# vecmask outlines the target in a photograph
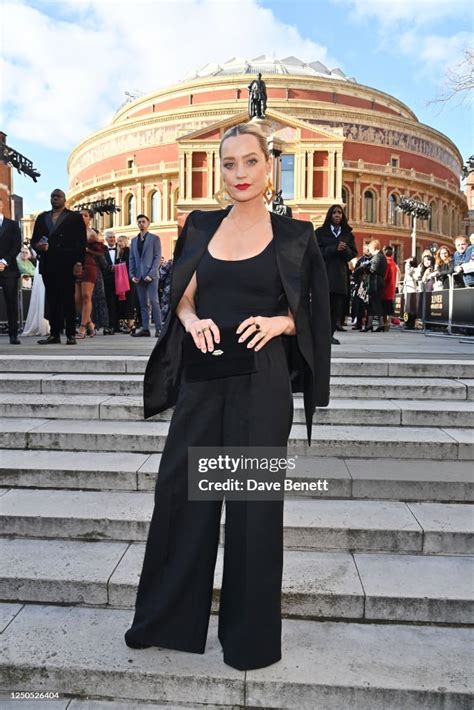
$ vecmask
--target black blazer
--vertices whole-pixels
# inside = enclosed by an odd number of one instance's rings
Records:
[[[303,391],[308,443],[311,439],[312,419],[316,406],[327,406],[329,399],[331,329],[330,324],[328,283],[323,260],[315,238],[311,222],[296,220],[271,213],[271,217],[278,268],[290,309],[295,319],[296,335],[284,337],[293,391]],[[188,217],[175,247],[171,287],[170,310],[146,368],[144,383],[144,415],[148,418],[174,405],[177,399],[182,369],[182,344],[184,328],[175,314],[176,308],[195,271],[197,266],[211,239],[230,208],[210,212],[194,211]]]
[[[2,225],[0,229],[0,260],[4,259],[7,263],[7,267],[0,274],[0,278],[19,278],[20,273],[17,265],[16,258],[21,249],[21,235],[18,223],[14,220],[4,217]]]
[[[387,269],[387,261],[384,253],[380,250],[374,255],[373,255],[369,265],[369,293],[373,294],[384,289],[385,283],[385,276]]]
[[[82,216],[77,212],[65,209],[53,227],[51,220],[51,212],[43,212],[36,219],[30,245],[38,254],[40,261],[39,270],[41,274],[56,273],[60,270],[71,270],[76,262],[84,263],[87,243],[87,230]],[[48,236],[48,250],[44,253],[37,249],[37,242],[44,236]]]
[[[316,236],[326,267],[329,284],[329,289],[331,293],[348,294],[348,268],[347,263],[357,255],[357,250],[351,229],[342,229],[338,237],[335,237],[330,227],[322,226],[316,230]],[[340,241],[344,241],[347,245],[347,249],[340,251],[336,250]]]

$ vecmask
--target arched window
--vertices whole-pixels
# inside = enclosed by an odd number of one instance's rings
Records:
[[[135,221],[135,199],[134,195],[130,194],[125,199],[125,225],[134,225]]]
[[[342,187],[341,193],[342,201],[345,206],[344,210],[347,218],[349,221],[350,217],[350,199],[348,189],[347,191],[345,187]]]
[[[438,204],[433,200],[430,204],[431,210],[429,221],[429,231],[436,233],[439,231],[438,224]]]
[[[374,194],[371,190],[366,190],[364,193],[364,222],[374,223],[376,214],[376,198]]]
[[[442,211],[442,233],[447,236],[449,235],[449,216],[448,209],[446,205],[444,205]]]
[[[389,223],[395,226],[399,226],[401,222],[401,212],[397,208],[399,201],[399,197],[396,193],[392,193],[389,197]]]
[[[156,190],[150,194],[150,219],[152,223],[156,223],[161,221],[161,207],[160,192]]]

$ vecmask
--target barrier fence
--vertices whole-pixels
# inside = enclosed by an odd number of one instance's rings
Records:
[[[421,284],[422,290],[415,292],[407,291],[405,283],[401,286],[403,290],[395,295],[394,312],[395,316],[403,320],[408,327],[414,327],[416,320],[420,320],[425,331],[438,331],[443,330],[449,334],[453,334],[453,328],[467,330],[469,335],[474,333],[474,288],[470,287],[460,288],[454,288],[454,278],[449,274],[449,289],[432,291],[426,290],[425,285]]]

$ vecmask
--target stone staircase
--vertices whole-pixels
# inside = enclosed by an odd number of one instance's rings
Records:
[[[339,358],[333,362],[330,407],[316,412],[312,446],[307,446],[301,397],[295,397],[295,421],[288,446],[299,458],[297,481],[327,480],[327,490],[288,495],[285,505],[285,556],[283,590],[283,660],[260,671],[240,672],[224,664],[213,615],[204,656],[159,649],[131,651],[122,640],[130,622],[153,502],[154,485],[171,412],[144,423],[141,404],[142,377],[147,357],[0,355],[0,601],[0,686],[5,690],[57,691],[63,696],[56,708],[290,708],[318,710],[446,710],[471,707],[473,563],[473,515],[474,363],[467,360]],[[214,587],[213,612],[218,609],[223,550],[219,548]]]

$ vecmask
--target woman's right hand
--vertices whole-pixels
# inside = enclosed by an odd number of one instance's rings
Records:
[[[218,327],[212,319],[200,319],[196,318],[185,325],[185,330],[192,335],[196,347],[204,353],[207,352],[213,352],[214,348],[214,344],[218,344],[220,341],[220,332]]]

